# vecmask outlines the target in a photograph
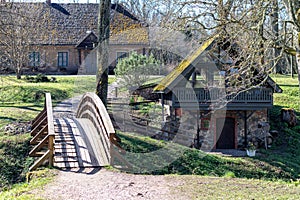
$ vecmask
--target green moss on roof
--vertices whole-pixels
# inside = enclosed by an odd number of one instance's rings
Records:
[[[218,34],[204,42],[195,52],[186,58],[170,73],[154,88],[154,92],[159,92],[164,91],[184,72],[184,70],[188,68],[193,62],[196,59],[211,45],[218,35]]]

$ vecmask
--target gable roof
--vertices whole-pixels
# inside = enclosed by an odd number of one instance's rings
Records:
[[[210,48],[215,40],[218,36],[218,34],[217,34],[203,43],[196,51],[186,58],[180,62],[178,66],[170,73],[163,79],[158,84],[153,90],[154,92],[158,92],[167,93],[176,85],[180,82],[189,71],[191,71],[194,66],[198,61],[198,59],[204,52]]]
[[[49,4],[45,3],[16,3],[11,4],[14,8],[20,7],[34,13],[33,23],[44,27],[32,35],[30,39],[32,45],[76,45],[85,38],[88,31],[97,35],[97,28],[99,4],[91,3],[73,3],[61,4],[53,3]],[[114,35],[126,30],[135,28],[146,29],[138,19],[119,4],[111,4],[111,23],[110,27],[111,31],[111,44],[131,44],[127,37],[118,37],[114,40]],[[133,42],[136,44],[148,44],[148,37],[139,37]],[[146,30],[139,33],[145,35]]]
[[[80,40],[76,46],[77,49],[94,49],[97,44],[98,40],[98,38],[93,32],[89,31],[90,32],[87,32],[86,36],[81,40]]]
[[[212,37],[204,42],[202,44],[198,49],[185,59],[170,73],[165,77],[154,87],[153,92],[159,93],[163,93],[167,94],[168,93],[180,82],[185,78],[187,78],[186,75],[190,76],[192,71],[195,66],[200,61],[200,57],[204,54],[205,51],[210,49],[216,40],[219,36],[219,34],[217,34]],[[267,76],[266,82],[269,86],[273,88],[274,92],[280,93],[283,91],[282,90],[271,77]]]

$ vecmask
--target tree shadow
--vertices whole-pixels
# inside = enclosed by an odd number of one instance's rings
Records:
[[[9,105],[0,105],[0,107],[5,108],[15,108],[27,110],[33,111],[40,112],[40,109],[37,109],[33,107],[38,107],[42,108],[44,106],[33,105],[35,106],[23,106]]]

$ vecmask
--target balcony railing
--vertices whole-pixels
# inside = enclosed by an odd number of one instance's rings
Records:
[[[173,104],[184,103],[194,103],[198,102],[200,104],[205,104],[221,102],[225,102],[229,104],[273,104],[273,96],[272,89],[268,88],[254,88],[249,90],[236,93],[227,94],[224,88],[223,89],[217,88],[208,89],[200,88],[193,89],[191,88],[178,88],[173,90]]]

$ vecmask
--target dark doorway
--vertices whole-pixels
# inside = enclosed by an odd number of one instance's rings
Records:
[[[226,117],[225,122],[223,118],[220,118],[216,120],[216,137],[217,141],[216,146],[217,149],[234,149],[235,147],[235,119],[233,118],[227,118]]]

